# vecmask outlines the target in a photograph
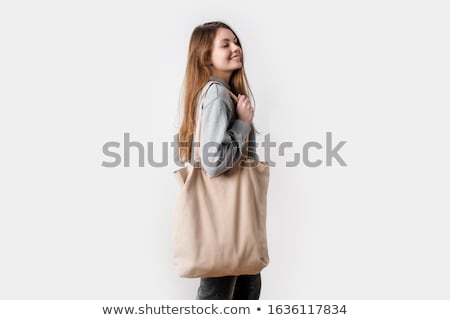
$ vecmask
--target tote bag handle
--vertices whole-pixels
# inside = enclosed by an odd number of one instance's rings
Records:
[[[209,86],[205,91],[198,106],[197,110],[197,116],[195,129],[194,142],[193,140],[194,148],[194,158],[195,162],[200,162],[200,132],[202,117],[203,103],[206,97],[206,94],[209,88]],[[242,152],[244,161],[248,159],[248,136],[247,134],[244,145],[244,148]],[[233,100],[237,103],[238,99],[236,95],[232,91],[225,87],[225,88]],[[220,82],[211,81],[210,84],[216,83],[223,86]]]

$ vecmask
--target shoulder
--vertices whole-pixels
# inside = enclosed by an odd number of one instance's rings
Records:
[[[231,106],[232,105],[232,101],[225,87],[219,83],[210,81],[204,87],[202,91],[204,93],[206,89],[205,103],[204,104],[205,106],[217,101],[224,103]]]

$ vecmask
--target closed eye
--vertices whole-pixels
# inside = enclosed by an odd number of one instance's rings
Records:
[[[228,46],[230,41],[232,40],[229,39],[223,39],[222,41],[221,39],[222,47],[226,47]],[[234,44],[240,47],[239,43],[238,42],[237,38],[236,37],[233,41]]]

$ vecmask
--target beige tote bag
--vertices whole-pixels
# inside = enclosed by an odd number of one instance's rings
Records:
[[[181,185],[181,190],[178,196],[174,213],[173,230],[173,260],[175,271],[179,276],[188,278],[228,276],[233,275],[256,274],[269,264],[269,260],[266,233],[266,203],[269,180],[269,167],[268,163],[247,158],[247,147],[244,154],[233,168],[218,176],[209,177],[200,165],[200,157],[199,148],[195,146],[195,160],[194,165],[187,163],[186,167],[173,171]],[[207,89],[206,89],[197,112],[196,127],[193,143],[199,141],[202,115],[202,106]],[[230,92],[233,98],[238,99]]]

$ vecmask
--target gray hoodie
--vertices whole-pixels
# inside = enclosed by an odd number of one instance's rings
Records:
[[[216,176],[222,174],[236,165],[241,157],[245,139],[248,133],[248,158],[257,159],[255,147],[255,134],[254,127],[237,118],[236,105],[225,88],[231,89],[229,84],[220,79],[212,76],[209,81],[204,87],[199,94],[197,101],[199,102],[206,90],[207,90],[203,105],[200,136],[200,153],[201,165],[209,176]],[[191,150],[191,164],[194,164],[194,143]],[[197,119],[198,103],[196,113],[195,119]]]

